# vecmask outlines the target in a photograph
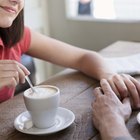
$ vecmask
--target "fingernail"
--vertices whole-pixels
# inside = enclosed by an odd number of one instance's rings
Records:
[[[28,73],[29,76],[31,74],[29,70]]]
[[[25,80],[21,80],[23,81],[20,83],[24,84],[25,82]]]

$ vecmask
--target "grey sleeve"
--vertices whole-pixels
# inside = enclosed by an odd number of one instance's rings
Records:
[[[123,136],[121,137],[117,137],[112,140],[135,140],[135,139],[131,137],[127,137]]]

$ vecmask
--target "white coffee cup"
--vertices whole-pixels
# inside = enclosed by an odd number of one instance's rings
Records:
[[[59,88],[58,88],[54,86],[48,85],[39,85],[34,87],[37,93],[33,93],[31,89],[26,89],[28,90],[24,91],[24,99],[25,105],[31,116],[32,120],[34,126],[38,128],[47,128],[53,126],[55,123],[55,119],[58,107],[59,107],[60,96],[60,92]]]

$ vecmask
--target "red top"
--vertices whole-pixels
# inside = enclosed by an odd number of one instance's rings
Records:
[[[21,55],[27,51],[30,45],[31,37],[30,30],[27,28],[24,29],[24,33],[23,37],[20,42],[15,45],[14,47],[10,48],[8,48],[4,47],[4,46],[1,39],[0,40],[0,60],[8,59],[11,60],[15,60],[19,62],[20,62],[21,56]],[[2,102],[12,97],[13,97],[15,89],[15,88],[8,87],[4,87],[0,89],[0,102]]]

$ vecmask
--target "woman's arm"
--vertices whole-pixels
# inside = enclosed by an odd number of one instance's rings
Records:
[[[73,68],[81,71],[88,75],[93,77],[99,80],[102,78],[102,75],[108,73],[112,72],[107,65],[102,57],[97,53],[96,52],[83,49],[76,47],[60,41],[50,38],[34,32],[32,30],[31,37],[31,45],[29,50],[28,53],[29,54],[33,56],[50,62],[65,67]]]
[[[97,53],[97,52],[79,48],[60,41],[45,36],[35,32],[31,31],[31,45],[28,51],[28,54],[37,58],[39,58],[61,66],[76,69],[86,74],[87,75],[92,77],[98,80],[105,79],[107,79],[113,90],[120,98],[121,99],[131,95],[132,102],[132,106],[135,108],[139,108],[140,106],[140,99],[139,95],[140,91],[140,83],[137,81],[132,77],[128,75],[120,75],[116,73],[113,72],[105,62],[103,57]]]

